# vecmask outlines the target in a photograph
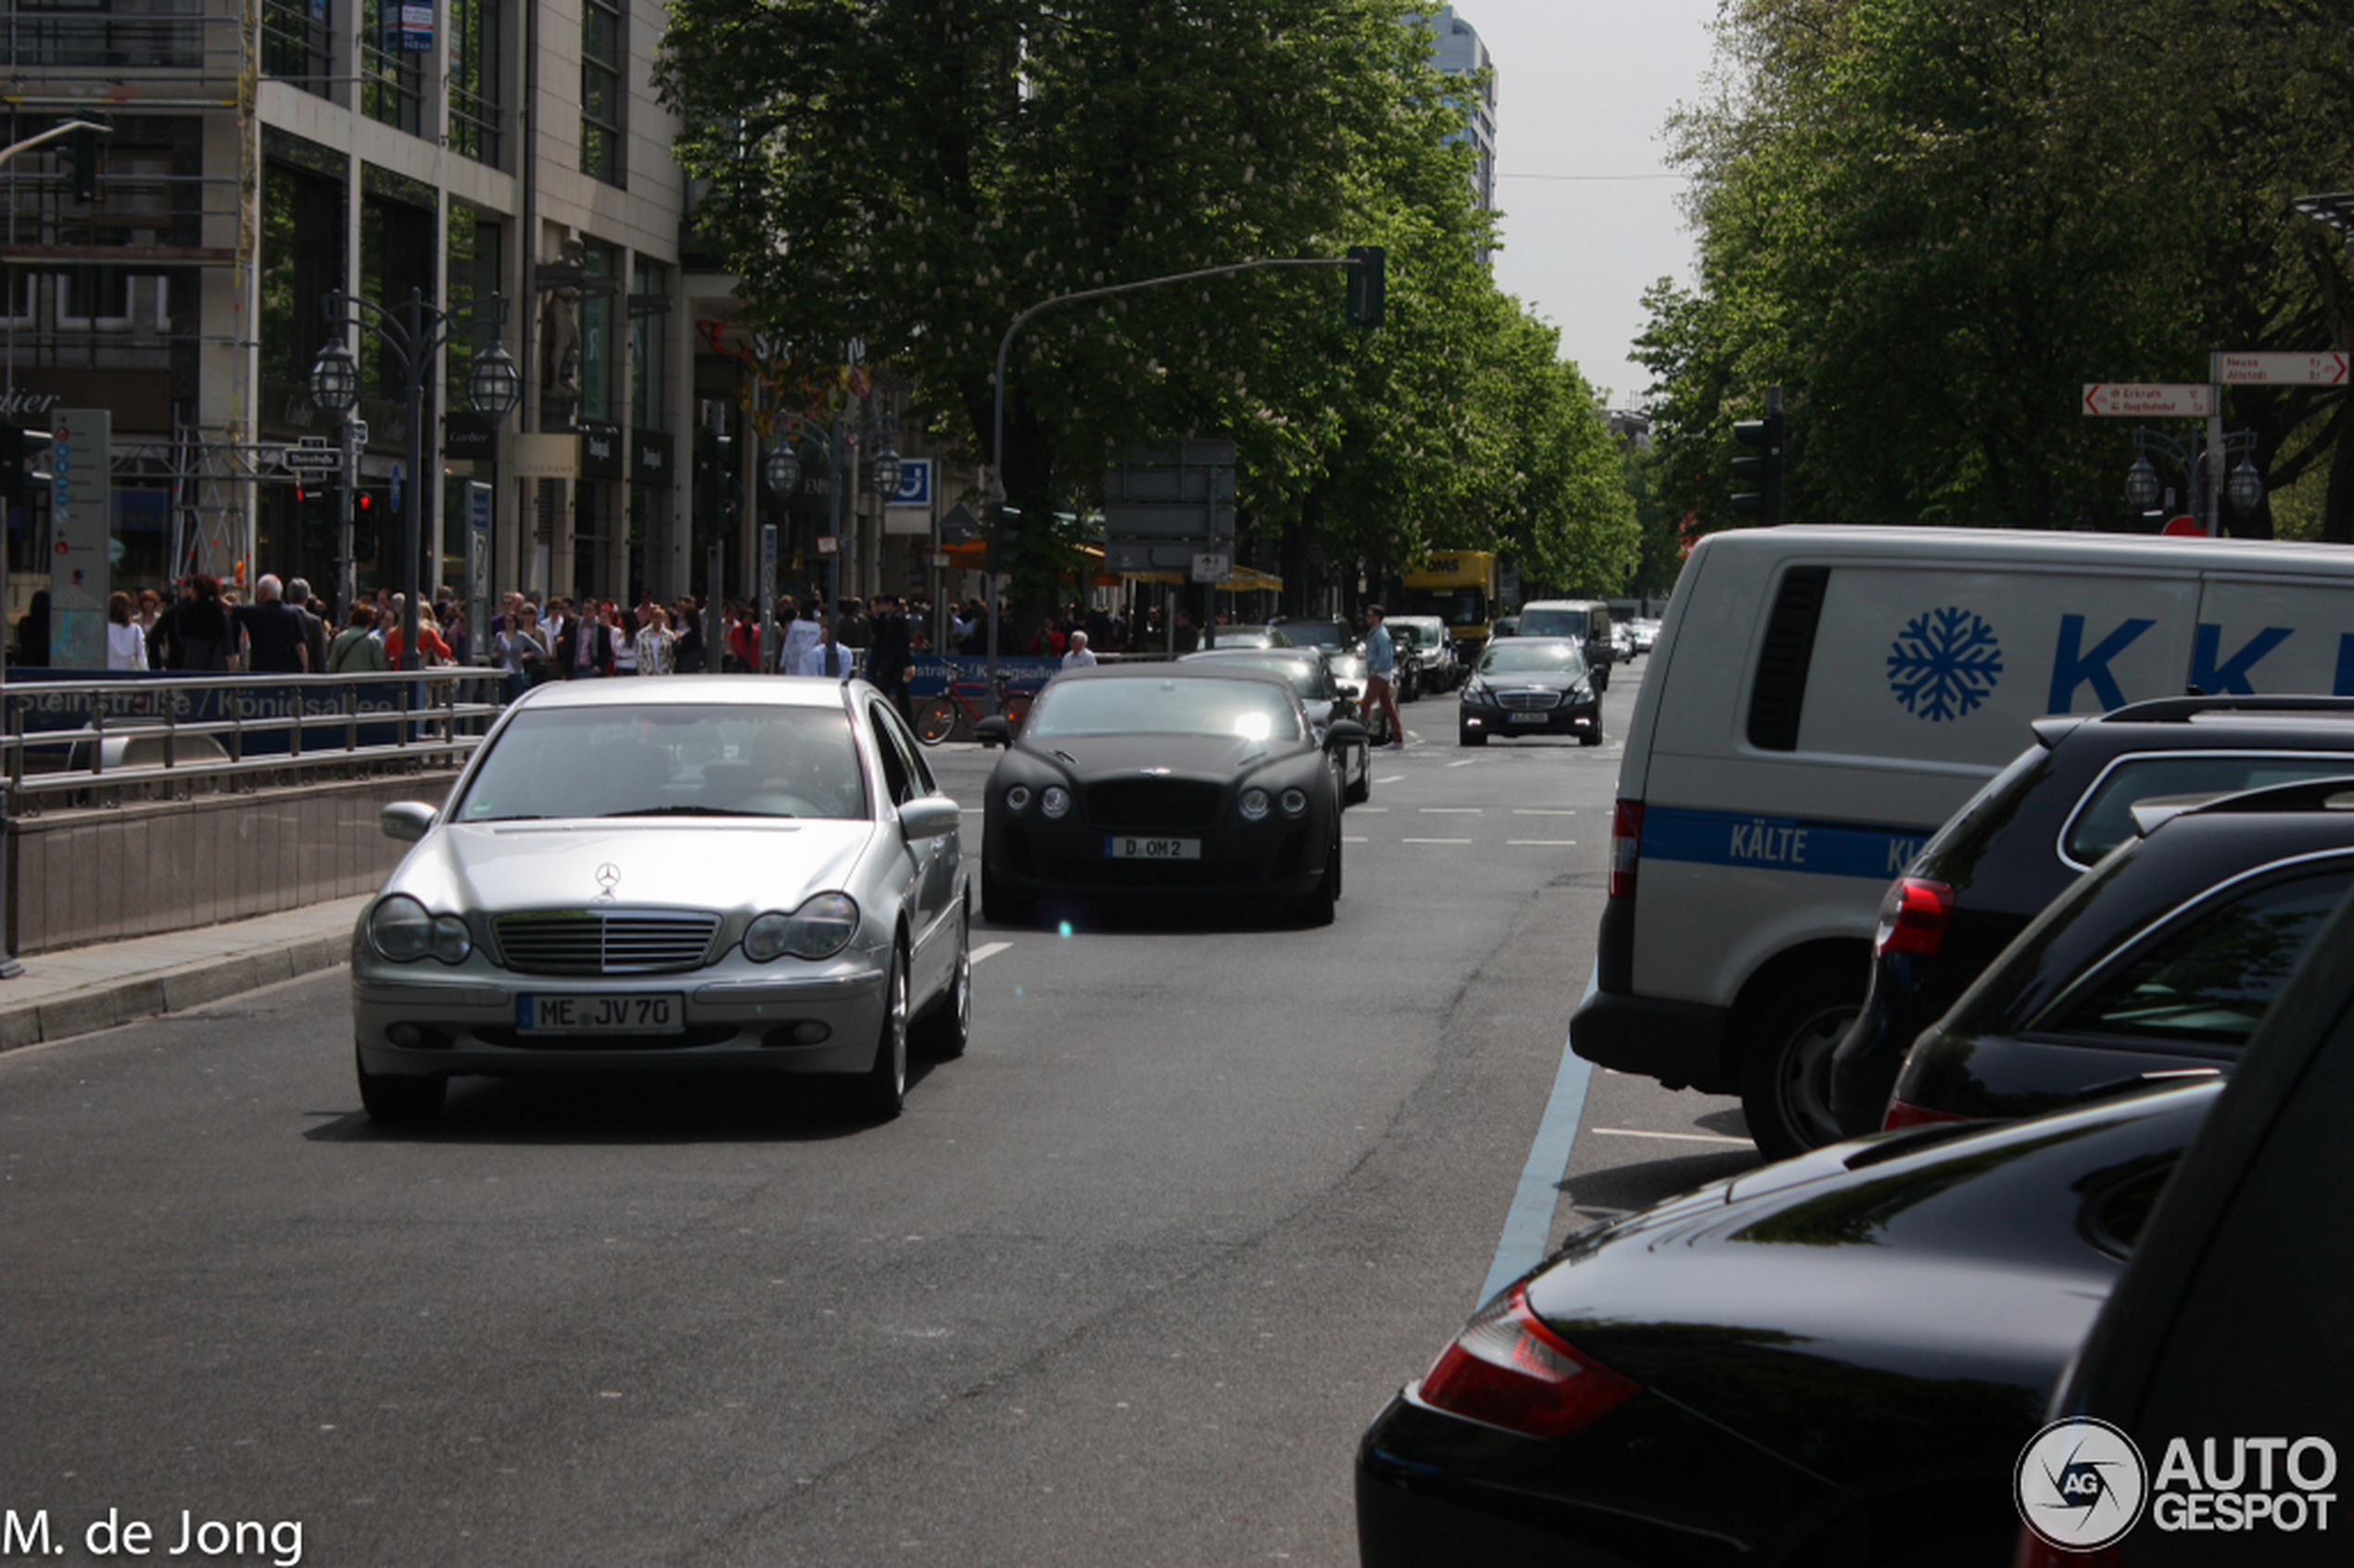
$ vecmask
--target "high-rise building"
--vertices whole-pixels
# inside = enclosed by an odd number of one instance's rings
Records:
[[[1494,211],[1496,133],[1494,73],[1488,50],[1472,25],[1456,14],[1454,6],[1445,6],[1423,19],[1435,30],[1434,61],[1443,72],[1468,79],[1484,72],[1479,87],[1463,95],[1464,131],[1460,134],[1474,146],[1475,160],[1471,181],[1476,201],[1485,209]]]

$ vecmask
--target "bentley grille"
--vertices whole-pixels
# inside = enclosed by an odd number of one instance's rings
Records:
[[[492,923],[502,962],[511,970],[538,974],[592,976],[640,974],[691,969],[705,964],[720,923],[718,915],[707,913],[591,912],[567,911],[501,916]]]
[[[1085,803],[1087,820],[1099,827],[1145,829],[1205,828],[1215,822],[1224,791],[1217,783],[1149,778],[1108,780],[1088,786]]]

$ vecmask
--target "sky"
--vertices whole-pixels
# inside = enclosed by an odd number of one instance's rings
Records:
[[[1656,0],[1645,5],[1593,0],[1457,0],[1455,13],[1477,32],[1489,51],[1497,78],[1498,204],[1505,245],[1492,263],[1498,285],[1561,331],[1561,349],[1614,409],[1639,406],[1651,373],[1626,358],[1647,322],[1641,296],[1660,276],[1693,283],[1693,242],[1677,204],[1685,183],[1664,165],[1664,125],[1676,106],[1701,100],[1719,0]]]

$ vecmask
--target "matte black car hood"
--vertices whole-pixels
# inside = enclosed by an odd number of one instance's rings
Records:
[[[2202,1120],[2215,1088],[2180,1089],[1988,1131],[1945,1127],[1833,1146],[1696,1193],[1576,1238],[1528,1283],[1533,1308],[1577,1347],[1654,1391],[1841,1486],[1866,1486],[1888,1470],[1888,1444],[1974,1464],[1992,1452],[2006,1461],[2038,1424],[2045,1398],[2109,1291],[2122,1261],[2087,1236],[2087,1215],[2138,1179],[2144,1198]]]

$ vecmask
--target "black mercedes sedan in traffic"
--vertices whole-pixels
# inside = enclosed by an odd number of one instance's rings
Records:
[[[1575,735],[1583,745],[1600,745],[1603,739],[1599,691],[1579,641],[1568,638],[1514,638],[1489,643],[1462,686],[1459,702],[1459,740],[1462,746],[1479,746],[1494,736]]]
[[[1064,671],[1044,687],[1015,739],[1003,720],[983,720],[975,731],[983,743],[1007,746],[984,789],[983,910],[992,921],[1019,922],[1048,895],[1245,898],[1287,904],[1309,924],[1329,924],[1341,891],[1341,790],[1327,751],[1364,745],[1363,726],[1337,719],[1319,733],[1284,675],[1240,662],[1113,664]]]
[[[1392,1399],[1360,1440],[1355,1474],[1361,1561],[1370,1568],[1495,1562],[1698,1565],[2005,1562],[2017,1532],[2011,1473],[2061,1372],[2124,1265],[2153,1204],[2221,1088],[2210,1079],[1995,1128],[1935,1125],[1829,1147],[1688,1194],[1582,1233],[1486,1305],[1422,1376]]]

